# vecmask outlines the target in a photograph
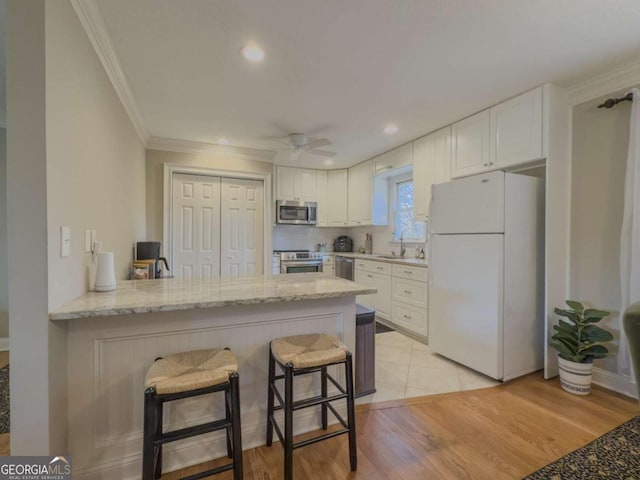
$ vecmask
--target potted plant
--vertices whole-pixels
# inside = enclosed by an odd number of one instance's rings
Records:
[[[559,319],[559,324],[553,327],[556,332],[552,337],[552,344],[559,352],[559,368],[561,385],[564,390],[577,395],[587,395],[590,391],[592,378],[593,360],[606,357],[609,350],[601,344],[613,340],[611,333],[595,325],[608,316],[610,312],[584,307],[581,302],[566,300],[569,309],[554,308],[555,314],[564,317],[568,320]]]

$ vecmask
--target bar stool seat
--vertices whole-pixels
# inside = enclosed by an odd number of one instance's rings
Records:
[[[229,463],[182,478],[194,480],[233,469],[233,480],[241,480],[243,476],[238,367],[235,355],[228,349],[204,349],[173,354],[158,358],[148,370],[145,380],[144,427],[143,440],[142,480],[158,480],[162,473],[162,447],[167,443],[221,430],[225,430],[226,436],[227,456],[233,460]],[[212,394],[217,392],[224,392],[224,418],[175,430],[165,432],[163,428],[163,405],[167,402],[193,397]]]
[[[145,388],[155,388],[156,394],[163,394],[176,393],[208,387],[220,384],[229,380],[229,375],[238,370],[237,359],[230,350],[220,349],[204,349],[169,355],[155,361],[148,371],[145,382]]]
[[[280,338],[272,341],[271,348],[276,361],[283,365],[290,363],[295,369],[315,367],[340,362],[345,360],[348,349],[344,344],[335,338],[324,334],[306,334]]]
[[[274,431],[284,448],[284,480],[293,480],[293,450],[344,434],[348,434],[350,468],[354,472],[357,468],[356,434],[352,361],[352,356],[345,344],[335,338],[324,334],[305,334],[275,339],[270,342],[269,355],[267,425],[267,446],[272,446]],[[329,411],[335,416],[343,428],[293,443],[293,417],[294,411],[317,406],[321,406],[321,428],[327,431]],[[320,395],[294,401],[294,376],[320,373],[321,391]],[[344,386],[340,385],[326,369],[333,365],[344,365]],[[331,402],[346,400],[347,406],[347,420],[343,418]],[[276,410],[284,410],[284,429],[279,425],[275,415]],[[338,392],[329,395],[327,382],[331,382]],[[275,383],[280,380],[284,380],[284,392],[282,393]],[[283,374],[276,375],[276,365]]]

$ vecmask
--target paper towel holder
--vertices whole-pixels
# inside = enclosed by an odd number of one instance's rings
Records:
[[[116,286],[114,263],[114,256],[113,252],[100,252],[97,256],[96,278],[94,290],[97,292],[106,292],[115,290]]]

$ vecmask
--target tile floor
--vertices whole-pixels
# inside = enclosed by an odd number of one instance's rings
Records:
[[[396,331],[376,334],[376,393],[358,399],[356,404],[370,403],[443,393],[470,390],[498,385],[497,381],[476,372],[431,352],[428,346],[410,338]]]

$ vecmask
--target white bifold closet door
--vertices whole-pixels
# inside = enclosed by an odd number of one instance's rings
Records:
[[[177,278],[213,278],[221,276],[230,276],[263,274],[263,183],[259,181],[186,174],[174,174],[173,181],[172,220],[172,274]]]
[[[263,275],[263,263],[264,207],[263,182],[254,180],[223,178],[221,179],[221,276],[232,276]]]

